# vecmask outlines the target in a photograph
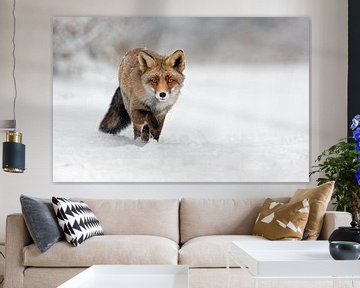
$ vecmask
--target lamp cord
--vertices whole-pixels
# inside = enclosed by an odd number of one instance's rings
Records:
[[[16,129],[16,108],[17,90],[17,86],[15,74],[16,62],[15,50],[16,46],[15,42],[16,28],[16,18],[15,14],[16,0],[13,0],[13,7],[12,11],[13,19],[13,33],[12,37],[13,51],[12,49],[13,63],[12,76],[14,84],[14,91],[15,91],[13,103],[13,118],[15,122],[15,131]]]

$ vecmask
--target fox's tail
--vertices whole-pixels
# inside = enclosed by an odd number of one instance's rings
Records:
[[[122,97],[120,87],[118,87],[114,94],[109,108],[106,114],[100,124],[99,130],[105,133],[116,134],[120,131],[128,126],[131,122],[130,118],[125,108]]]

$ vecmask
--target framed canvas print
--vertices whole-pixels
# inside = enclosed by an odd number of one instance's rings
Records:
[[[310,26],[308,17],[53,17],[53,181],[58,182],[308,182],[309,162],[309,34]]]

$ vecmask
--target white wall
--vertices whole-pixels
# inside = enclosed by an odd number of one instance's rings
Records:
[[[100,1],[92,0],[63,1],[39,0],[17,2],[17,29],[16,44],[18,89],[19,93],[17,107],[19,127],[23,133],[27,151],[27,171],[22,175],[16,175],[0,172],[0,242],[5,240],[5,220],[7,214],[20,211],[19,198],[20,193],[39,197],[62,196],[83,196],[95,198],[166,198],[189,197],[251,197],[262,198],[268,196],[278,197],[291,195],[296,188],[314,185],[314,183],[265,183],[249,184],[245,183],[213,184],[200,183],[196,184],[122,184],[118,183],[100,184],[53,184],[52,179],[52,34],[52,16],[79,15],[139,15],[234,16],[311,16],[311,97],[310,102],[311,122],[311,161],[323,149],[346,135],[346,101],[347,43],[347,1],[329,0],[211,0],[204,1],[188,0],[177,1],[173,0],[104,0]],[[1,0],[0,8],[0,119],[12,119],[11,104],[13,93],[11,73],[12,66],[11,49],[12,20],[11,15],[12,0]]]

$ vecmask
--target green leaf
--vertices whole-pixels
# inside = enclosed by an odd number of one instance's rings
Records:
[[[360,153],[355,150],[355,143],[349,143],[347,138],[339,140],[337,144],[333,145],[329,148],[325,149],[315,160],[316,165],[312,166],[312,170],[309,174],[309,176],[318,176],[316,182],[320,185],[329,181],[335,181],[334,191],[332,197],[336,211],[347,211],[351,212],[352,208],[352,204],[351,193],[354,191],[358,191],[359,187],[354,175],[357,170],[360,166],[360,160],[357,158]]]

